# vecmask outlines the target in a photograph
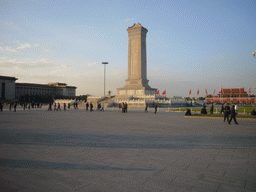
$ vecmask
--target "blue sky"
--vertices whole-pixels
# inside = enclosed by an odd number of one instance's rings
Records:
[[[148,29],[147,38],[147,66],[149,85],[162,91],[167,90],[167,96],[188,96],[189,90],[192,89],[192,96],[197,96],[196,91],[200,90],[200,96],[205,96],[205,88],[211,94],[215,88],[216,92],[220,91],[220,84],[224,88],[244,87],[247,92],[250,86],[254,94],[255,88],[256,58],[252,57],[252,52],[256,50],[256,0],[216,0],[212,1],[181,0],[137,1],[133,0],[91,1],[25,1],[0,0],[0,75],[13,76],[17,77],[19,82],[41,83],[56,82],[64,82],[70,85],[77,86],[77,95],[89,94],[96,95],[103,94],[103,68],[102,61],[108,61],[107,70],[106,90],[110,90],[116,95],[116,88],[123,87],[127,78],[128,58],[128,34],[126,29],[135,23],[139,23]]]

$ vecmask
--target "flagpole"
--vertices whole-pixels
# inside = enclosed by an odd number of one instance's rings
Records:
[[[241,90],[240,92],[241,88],[239,88],[239,105],[240,103],[240,98]]]

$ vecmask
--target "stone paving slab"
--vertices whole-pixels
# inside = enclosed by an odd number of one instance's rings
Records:
[[[43,109],[34,109],[29,111],[18,110],[16,112],[5,110],[0,113],[0,191],[219,191],[256,191],[256,122],[252,121],[240,120],[238,125],[229,125],[217,119],[190,119],[184,118],[184,114],[178,113],[167,113],[161,111],[154,115],[153,110],[146,113],[140,110],[129,110],[126,115],[117,110],[108,110],[104,112],[95,111],[90,113],[82,109],[56,112]]]

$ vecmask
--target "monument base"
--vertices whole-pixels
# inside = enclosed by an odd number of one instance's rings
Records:
[[[143,87],[139,88],[135,89],[137,88],[132,88],[128,89],[124,87],[125,88],[117,88],[117,96],[122,97],[138,96],[149,95],[155,95],[157,91],[157,89],[151,88],[147,88]]]

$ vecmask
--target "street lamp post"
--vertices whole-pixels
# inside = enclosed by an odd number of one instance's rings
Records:
[[[104,66],[104,97],[105,95],[105,78],[106,68],[106,64],[108,64],[108,62],[102,62],[102,63]]]

